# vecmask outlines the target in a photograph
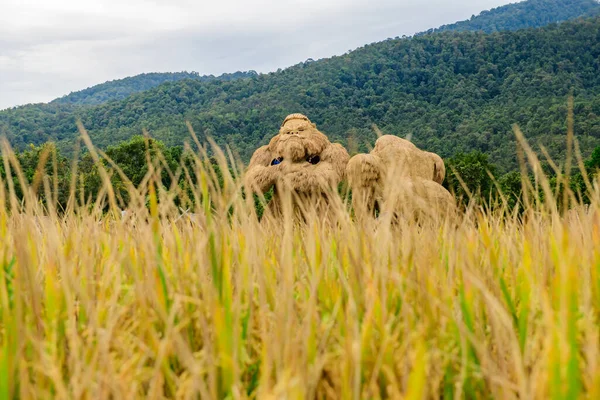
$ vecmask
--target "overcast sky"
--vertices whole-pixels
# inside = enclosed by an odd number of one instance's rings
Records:
[[[366,44],[398,36],[409,35],[444,24],[466,19],[483,10],[517,1],[510,0],[215,0],[0,0],[0,109],[34,102],[47,102],[55,98],[96,84],[145,72],[174,72],[187,70],[207,74],[252,70],[267,72],[287,67],[310,58],[316,59],[341,54]]]

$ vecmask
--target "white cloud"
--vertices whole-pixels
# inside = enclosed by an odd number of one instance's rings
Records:
[[[452,0],[254,0],[250,1],[236,0],[204,1],[192,0],[3,0],[0,4],[0,109],[25,103],[49,101],[64,94],[103,82],[144,72],[194,70],[206,75],[252,69],[264,72],[286,67],[309,58],[315,59],[340,54],[368,43],[413,33],[466,18],[484,9],[508,3],[510,0],[464,0],[459,4]]]

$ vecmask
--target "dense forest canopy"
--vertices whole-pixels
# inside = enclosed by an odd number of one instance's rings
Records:
[[[519,124],[530,141],[543,144],[553,157],[562,157],[565,146],[567,96],[572,93],[575,99],[575,131],[586,158],[600,141],[600,17],[550,25],[542,28],[487,34],[480,32],[442,32],[386,41],[365,46],[342,56],[302,63],[270,74],[255,74],[247,79],[213,80],[186,79],[166,83],[118,101],[92,106],[53,103],[20,107],[0,112],[0,134],[5,134],[17,149],[23,149],[30,143],[38,145],[50,140],[55,141],[64,154],[70,154],[77,132],[75,120],[80,117],[96,145],[104,148],[141,133],[144,128],[168,146],[178,146],[190,138],[185,122],[189,120],[201,140],[212,135],[220,145],[229,145],[247,161],[256,147],[265,143],[276,131],[285,116],[293,112],[304,112],[332,139],[348,146],[350,151],[365,151],[375,140],[374,123],[385,133],[411,137],[415,143],[446,158],[462,152],[478,151],[486,154],[502,174],[517,168],[512,124]]]
[[[529,0],[499,7],[484,11],[477,16],[473,15],[470,19],[428,30],[424,33],[451,31],[480,31],[488,33],[519,30],[520,29],[541,27],[552,23],[565,21],[580,17],[591,17],[600,15],[600,3],[596,0]]]
[[[54,104],[98,105],[108,101],[124,99],[132,94],[148,90],[157,86],[163,83],[177,81],[185,79],[191,79],[201,81],[226,81],[254,76],[256,72],[251,71],[247,72],[239,72],[223,74],[219,76],[207,75],[201,75],[196,72],[154,73],[146,73],[127,78],[110,81],[79,91],[71,93],[55,100],[50,103]]]

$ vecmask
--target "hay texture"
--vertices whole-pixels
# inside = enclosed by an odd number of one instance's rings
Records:
[[[303,114],[291,114],[286,117],[281,126],[278,134],[271,139],[270,143],[257,149],[253,155],[244,178],[245,187],[254,193],[265,193],[274,187],[274,194],[265,211],[265,218],[278,219],[282,217],[284,207],[290,206],[297,217],[304,218],[310,210],[322,216],[327,212],[329,204],[340,182],[345,179],[345,168],[350,158],[348,152],[339,144],[333,143]]]
[[[393,218],[404,217],[422,219],[430,217],[434,218],[452,213],[455,209],[454,197],[441,185],[445,177],[445,167],[442,158],[436,154],[419,149],[410,141],[391,135],[384,135],[377,140],[372,151],[367,154],[359,154],[351,158],[346,167],[346,173],[349,185],[352,190],[352,202],[356,215],[360,217],[373,216],[376,210],[393,215]]]

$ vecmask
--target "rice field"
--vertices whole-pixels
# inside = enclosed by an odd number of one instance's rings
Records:
[[[530,170],[536,174],[535,187],[527,187],[524,210],[510,211],[501,205],[491,210],[469,203],[456,221],[417,224],[404,221],[394,225],[385,220],[356,222],[343,195],[336,204],[339,219],[333,226],[315,218],[298,228],[288,217],[278,226],[268,228],[258,222],[253,201],[242,196],[238,165],[227,154],[216,152],[224,174],[222,188],[199,153],[195,170],[200,182],[191,189],[197,208],[184,214],[174,202],[184,192],[155,185],[161,166],[154,163],[143,186],[129,189],[132,202],[126,213],[120,213],[107,177],[98,202],[107,208],[85,204],[73,190],[68,209],[59,213],[51,204],[41,207],[30,185],[23,202],[18,201],[10,182],[0,182],[0,398],[5,399],[250,399],[600,399],[600,182],[588,179],[591,205],[581,206],[567,190],[567,211],[550,195],[536,200],[536,193],[551,191],[534,154],[523,144]],[[52,199],[52,179],[46,176],[38,186]],[[9,147],[5,144],[2,156],[12,169]]]

